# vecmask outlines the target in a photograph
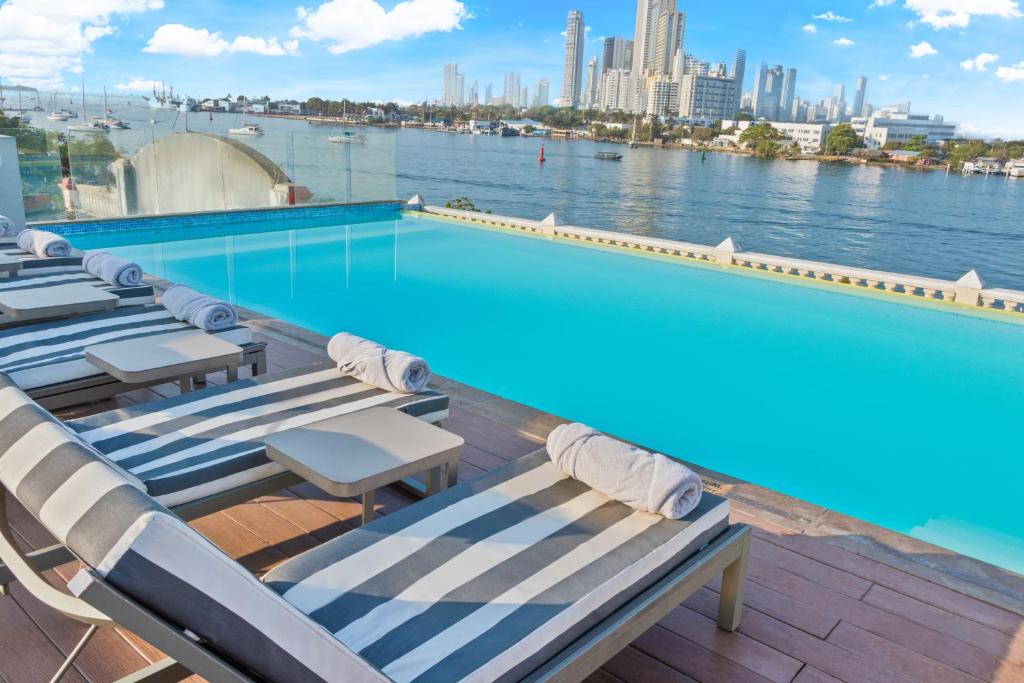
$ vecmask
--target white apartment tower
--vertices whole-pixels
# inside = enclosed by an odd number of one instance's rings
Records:
[[[549,89],[550,91],[550,82],[546,79],[540,79],[536,86],[535,93],[534,106],[547,106],[550,102]]]
[[[453,63],[445,64],[443,79],[443,92],[441,101],[443,106],[462,106],[464,98],[463,96],[464,90],[464,76],[458,72],[458,65]]]
[[[580,103],[583,75],[583,61],[585,42],[585,28],[583,14],[580,10],[570,10],[568,17],[566,36],[563,78],[560,105],[568,107],[578,107]]]
[[[599,100],[599,95],[601,72],[598,62],[598,58],[594,55],[587,64],[586,83],[581,100],[581,104],[583,108],[589,109],[597,107]]]
[[[852,112],[852,116],[857,117],[865,116],[864,107],[866,94],[867,80],[865,76],[859,76],[856,81],[856,86]]]

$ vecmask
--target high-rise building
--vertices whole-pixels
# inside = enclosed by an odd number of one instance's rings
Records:
[[[639,80],[631,69],[611,69],[603,73],[600,90],[600,110],[605,111],[619,111],[630,114],[638,112],[639,108],[640,85]]]
[[[722,78],[709,75],[684,74],[679,90],[679,111],[682,118],[690,122],[707,125],[719,120],[734,119],[738,111],[738,84],[734,78]]]
[[[524,108],[528,106],[529,100],[528,86],[522,86],[520,92],[520,96],[518,101],[518,105],[520,108]]]
[[[840,122],[845,115],[846,111],[845,92],[845,85],[839,82],[835,88],[828,109],[828,120],[831,122]]]
[[[632,65],[632,42],[621,37],[609,37],[604,39],[603,50],[603,56],[601,68],[601,73],[610,69],[630,69]]]
[[[468,105],[475,107],[479,105],[478,86],[478,82],[474,81],[469,90],[468,101]]]
[[[732,73],[732,77],[735,81],[736,85],[737,103],[736,102],[737,112],[741,109],[741,104],[740,100],[743,89],[745,74],[746,52],[744,49],[738,49],[736,53]]]
[[[581,99],[581,106],[586,109],[595,108],[598,104],[598,95],[600,84],[601,73],[598,63],[598,58],[595,56],[589,60],[587,67],[585,85]]]
[[[658,75],[671,75],[673,71],[673,64],[677,51],[684,49],[684,40],[686,17],[685,13],[665,8],[658,14],[656,29],[654,33],[654,46],[647,74]],[[668,3],[663,4],[666,8]]]
[[[634,59],[635,49],[635,42],[632,40],[625,40],[624,42],[622,68],[631,70]]]
[[[762,63],[755,83],[754,98],[754,118],[764,118],[768,120],[778,120],[783,90],[784,72],[782,65],[775,65],[769,70],[764,62]]]
[[[640,78],[649,74],[654,57],[656,47],[657,29],[660,17],[663,11],[676,9],[676,0],[638,0],[634,39],[634,50],[631,70]]]
[[[583,13],[578,10],[570,10],[568,17],[566,36],[563,78],[560,105],[568,107],[579,107],[583,76],[583,61],[585,42],[585,27]]]
[[[678,111],[679,93],[680,84],[665,76],[650,76],[645,89],[646,99],[644,110],[649,116],[665,116]]]
[[[489,105],[493,103],[493,87],[492,83],[486,83],[485,89],[484,104]]]
[[[540,79],[536,85],[534,101],[534,106],[540,107],[543,106],[547,106],[550,102],[549,91],[550,85],[548,79]]]
[[[445,64],[443,79],[443,91],[441,102],[443,106],[461,106],[463,103],[464,84],[463,75],[458,72],[458,65],[453,63]]]
[[[785,70],[782,82],[779,110],[778,116],[776,120],[783,121],[792,121],[791,115],[793,102],[795,95],[797,72],[796,68],[789,68]]]
[[[521,94],[520,81],[520,74],[512,72],[506,72],[503,95],[503,103],[515,107],[520,107],[519,98]]]
[[[709,67],[709,64],[690,54],[685,54],[683,61],[683,74],[707,75]]]
[[[765,97],[765,87],[767,80],[767,63],[761,62],[757,73],[756,73],[751,94],[751,109],[755,119],[759,117],[759,111],[764,106],[763,101]]]
[[[857,117],[865,116],[864,108],[867,84],[867,79],[863,76],[859,76],[856,81],[856,85],[855,94],[852,111],[852,116]]]

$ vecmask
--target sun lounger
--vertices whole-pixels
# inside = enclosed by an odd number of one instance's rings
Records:
[[[25,325],[0,330],[0,370],[45,407],[53,409],[106,398],[140,386],[123,384],[86,361],[84,352],[86,347],[108,341],[133,339],[193,328],[176,319],[162,304],[119,308],[110,311],[65,319]],[[253,341],[250,329],[242,324],[212,334],[244,348],[243,364],[252,366],[254,375],[265,372],[265,343]]]
[[[76,271],[71,271],[49,274],[33,274],[0,279],[0,295],[10,292],[24,292],[50,289],[75,284],[91,285],[118,296],[117,307],[151,304],[155,302],[155,294],[152,285],[124,286],[114,286],[80,269]],[[0,312],[0,328],[9,327],[16,322]]]
[[[79,252],[65,257],[40,257],[36,254],[24,251],[15,244],[0,245],[0,253],[21,260],[21,275],[40,274],[47,274],[78,271],[82,270],[82,256]]]
[[[214,683],[236,681],[582,680],[701,586],[723,573],[719,625],[730,631],[739,627],[749,528],[728,524],[728,502],[709,493],[694,512],[680,521],[635,511],[562,474],[541,451],[393,514],[285,562],[260,581],[142,490],[140,484],[10,387],[0,391],[0,497],[8,491],[86,566],[69,583],[72,596],[49,585],[19,550],[4,519],[0,519],[0,556],[28,591],[63,613],[94,626],[123,626],[169,655],[130,680],[180,680],[193,672]]]

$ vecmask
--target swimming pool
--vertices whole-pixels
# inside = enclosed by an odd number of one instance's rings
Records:
[[[908,302],[891,297],[631,253],[497,231],[386,209],[340,220],[329,217],[290,219],[260,225],[178,226],[71,236],[77,248],[103,247],[138,262],[149,273],[193,286],[241,305],[327,335],[343,329],[424,356],[440,374],[621,436],[688,460],[1019,572],[1024,572],[1024,531],[1018,497],[1024,486],[1019,429],[1024,408],[1024,326],[999,314],[961,315],[946,305]]]

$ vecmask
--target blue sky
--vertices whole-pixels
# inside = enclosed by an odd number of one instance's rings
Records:
[[[599,53],[602,36],[633,34],[635,2],[522,0],[516,2],[439,0],[314,0],[305,6],[281,0],[5,0],[0,11],[0,73],[4,83],[29,83],[43,88],[76,86],[83,77],[94,92],[104,85],[116,92],[139,92],[152,80],[172,82],[179,91],[203,97],[227,93],[304,98],[315,95],[331,98],[421,100],[440,96],[442,66],[457,61],[468,82],[492,83],[500,95],[504,71],[518,71],[532,92],[538,78],[549,78],[554,99],[561,81],[564,30],[568,9],[582,9],[588,28],[588,56]],[[739,46],[748,52],[747,90],[760,61],[798,68],[797,94],[812,101],[827,96],[839,80],[851,89],[858,74],[869,78],[869,100],[877,106],[910,99],[916,112],[939,112],[971,132],[1024,136],[1024,11],[1017,0],[884,0],[723,3],[718,0],[683,0],[679,6],[687,13],[686,50],[707,61],[730,60]]]

